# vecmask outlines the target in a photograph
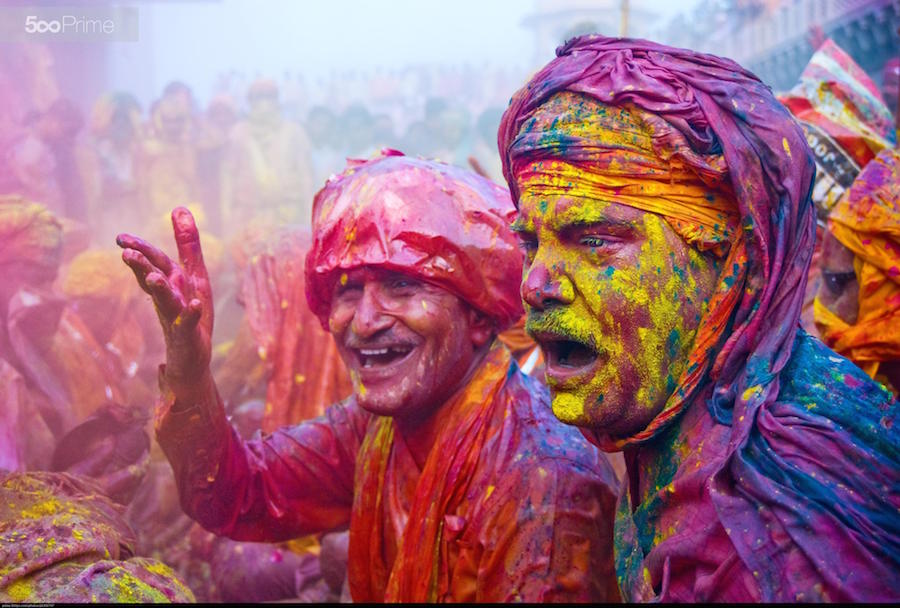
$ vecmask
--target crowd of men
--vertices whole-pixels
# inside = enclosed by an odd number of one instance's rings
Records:
[[[832,41],[822,40],[795,87],[778,94],[733,61],[646,41],[586,35],[571,39],[515,93],[504,111],[486,108],[477,125],[497,151],[484,155],[462,144],[459,108],[436,96],[402,139],[362,108],[311,108],[305,127],[286,116],[276,82],[259,79],[248,88],[245,117],[227,97],[217,97],[202,114],[184,83],[169,84],[143,123],[140,105],[126,93],[102,98],[89,119],[89,145],[75,144],[85,122],[71,103],[59,99],[4,136],[0,205],[0,600],[24,602],[120,601],[611,602],[897,601],[900,597],[900,438],[896,420],[900,387],[900,154],[896,145],[898,62],[888,62],[879,86]]]

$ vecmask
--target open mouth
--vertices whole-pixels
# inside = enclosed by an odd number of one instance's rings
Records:
[[[565,339],[554,339],[550,340],[541,340],[540,344],[544,351],[548,366],[572,369],[582,368],[592,364],[596,361],[598,354],[594,349],[587,345],[577,341]]]
[[[555,376],[572,376],[581,372],[594,365],[598,359],[600,353],[593,345],[573,338],[568,335],[550,331],[533,331],[532,335],[541,347],[544,354],[548,374]]]
[[[370,347],[366,348],[353,349],[358,361],[361,369],[370,369],[387,366],[406,358],[413,349],[413,345],[393,345],[375,348]]]

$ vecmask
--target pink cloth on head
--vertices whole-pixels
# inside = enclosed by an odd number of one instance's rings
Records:
[[[315,232],[306,264],[307,298],[311,308],[326,328],[333,288],[342,271],[364,266],[376,266],[409,273],[442,286],[494,320],[498,332],[512,326],[523,313],[519,290],[522,256],[515,236],[508,226],[516,212],[505,189],[471,172],[440,162],[407,157],[396,151],[386,151],[384,156],[366,161],[353,161],[343,173],[332,180],[316,195],[313,212]]]

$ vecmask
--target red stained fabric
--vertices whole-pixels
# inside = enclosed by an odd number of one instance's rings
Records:
[[[305,298],[306,288],[303,271],[304,260],[311,243],[311,236],[307,228],[295,227],[282,231],[269,241],[265,249],[249,258],[245,272],[242,291],[247,317],[267,372],[266,404],[262,422],[262,430],[269,433],[282,426],[321,416],[327,406],[348,397],[352,391],[350,379],[330,334],[324,330],[310,310]]]
[[[174,410],[172,400],[161,410],[157,436],[173,467],[185,510],[210,530],[238,540],[274,541],[351,526],[351,542],[349,572],[354,600],[411,600],[426,598],[439,601],[606,601],[619,599],[613,573],[611,543],[614,473],[605,458],[591,448],[574,428],[562,426],[551,416],[546,389],[517,370],[504,347],[497,347],[479,371],[463,403],[475,404],[481,390],[486,400],[472,428],[464,423],[472,419],[463,412],[455,428],[446,428],[438,438],[424,470],[420,471],[402,440],[382,441],[390,422],[363,411],[352,398],[328,409],[323,417],[244,443],[227,424],[221,403]],[[395,562],[416,570],[403,574],[386,593]],[[422,569],[431,583],[422,590],[403,581],[421,581]],[[462,427],[479,429],[477,439],[465,435]],[[421,540],[433,560],[416,551]],[[379,463],[377,470],[366,470],[371,458]],[[378,504],[374,511],[363,507]]]

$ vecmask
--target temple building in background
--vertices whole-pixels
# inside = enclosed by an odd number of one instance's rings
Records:
[[[900,0],[701,0],[669,20],[653,11],[649,2],[638,0],[534,0],[534,10],[521,24],[534,32],[534,65],[541,65],[551,58],[556,47],[573,36],[593,32],[605,35],[645,38],[666,44],[728,57],[754,72],[776,91],[789,89],[794,84],[814,51],[808,37],[812,28],[818,26],[850,55],[880,85],[881,71],[888,59],[900,55],[900,45],[897,30],[900,25]]]
[[[813,27],[821,27],[825,36],[831,38],[849,54],[880,85],[881,71],[888,59],[900,55],[900,40],[897,30],[900,25],[900,2],[896,0],[701,0],[689,14],[681,14],[654,32],[653,39],[669,44],[729,57],[752,71],[777,91],[789,89],[796,81],[814,51],[808,36]]]

